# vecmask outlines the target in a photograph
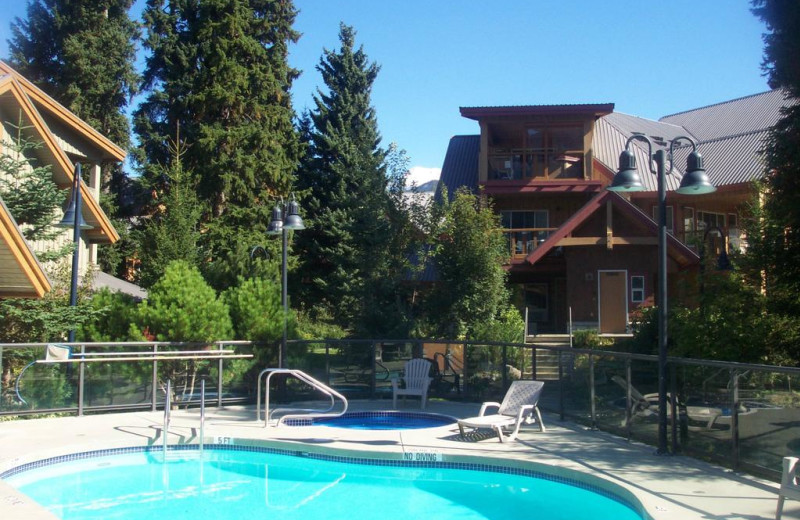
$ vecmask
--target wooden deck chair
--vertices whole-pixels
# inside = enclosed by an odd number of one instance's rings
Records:
[[[779,492],[776,515],[776,520],[781,520],[785,498],[788,498],[796,500],[800,500],[800,482],[797,475],[799,458],[795,457],[784,457],[781,484]]]
[[[393,396],[393,408],[397,408],[397,396],[399,395],[404,397],[410,395],[415,396],[419,396],[421,400],[421,409],[425,409],[428,391],[432,380],[430,375],[431,369],[431,363],[424,359],[419,358],[412,359],[405,363],[404,372],[401,378],[392,378],[391,380]],[[400,385],[400,379],[404,382],[403,386]]]
[[[478,416],[459,420],[458,424],[461,436],[465,436],[464,427],[479,429],[492,429],[496,432],[501,443],[507,440],[514,440],[517,436],[522,423],[536,421],[541,432],[546,431],[538,407],[538,402],[544,385],[542,381],[513,381],[507,392],[502,403],[492,402],[484,402]],[[497,413],[486,415],[486,410],[490,407],[498,407]],[[513,428],[512,432],[507,435],[503,433],[503,428]]]

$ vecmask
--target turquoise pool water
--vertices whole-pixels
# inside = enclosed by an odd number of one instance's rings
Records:
[[[342,428],[366,430],[399,430],[431,428],[454,424],[458,421],[455,418],[439,414],[416,412],[379,411],[368,411],[364,412],[348,412],[341,416],[309,419],[290,419],[286,423],[293,426],[318,425]]]
[[[201,459],[197,451],[168,452],[168,460],[164,464],[161,452],[141,452],[97,457],[49,465],[21,472],[6,478],[9,483],[47,508],[60,518],[72,520],[102,519],[107,520],[235,520],[255,518],[316,520],[412,519],[416,518],[461,520],[534,518],[538,520],[641,520],[641,516],[625,503],[600,493],[554,481],[530,476],[459,468],[371,465],[264,452],[206,449]]]

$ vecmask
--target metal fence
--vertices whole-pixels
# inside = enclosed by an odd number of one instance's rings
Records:
[[[352,399],[391,399],[391,379],[400,376],[406,361],[416,356],[432,360],[432,398],[475,401],[498,400],[513,379],[537,379],[546,381],[540,407],[562,418],[654,446],[657,441],[657,356],[531,344],[476,343],[436,340],[316,340],[312,341],[289,341],[288,366],[308,373]],[[256,356],[251,360],[190,360],[60,365],[33,364],[17,382],[17,377],[24,366],[44,357],[45,344],[0,344],[0,363],[3,378],[0,415],[55,413],[93,413],[117,410],[153,409],[164,404],[164,381],[173,380],[173,399],[181,406],[199,403],[199,382],[205,379],[208,399],[218,405],[255,402],[255,373],[267,366],[278,366],[278,346],[243,342],[220,342],[210,345],[148,342],[140,343],[74,343],[75,352],[109,352],[228,348]],[[800,454],[800,369],[669,357],[668,431],[670,451],[696,456],[772,478],[778,478],[782,456]],[[314,390],[302,385],[286,384],[280,388],[285,401],[315,399]]]

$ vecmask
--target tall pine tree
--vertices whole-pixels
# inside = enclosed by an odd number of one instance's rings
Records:
[[[800,316],[800,254],[800,62],[797,57],[800,52],[800,3],[787,0],[753,0],[753,12],[766,23],[768,33],[764,35],[765,46],[763,67],[771,87],[784,89],[788,98],[787,107],[783,109],[781,118],[771,132],[765,146],[766,174],[763,183],[764,193],[763,206],[748,232],[748,256],[753,259],[756,273],[765,275],[766,288],[771,310],[781,314]]]
[[[270,201],[289,193],[300,154],[300,144],[293,122],[290,86],[299,73],[288,65],[288,46],[300,36],[291,28],[297,12],[290,0],[148,0],[143,16],[146,30],[145,47],[150,51],[144,73],[144,86],[147,96],[135,114],[134,124],[141,146],[137,155],[147,182],[156,186],[160,181],[159,166],[168,160],[167,138],[179,127],[187,147],[182,166],[197,176],[199,198],[210,206],[205,235],[215,262],[229,254],[236,243],[251,240],[239,234],[260,222],[264,230],[268,222]]]
[[[134,0],[30,0],[25,21],[17,17],[12,24],[12,38],[9,42],[11,63],[20,73],[119,146],[126,148],[130,145],[130,126],[125,112],[132,97],[137,91],[138,77],[135,71],[135,43],[139,36],[138,26],[128,15]],[[108,190],[112,169],[104,171],[104,188]]]
[[[297,185],[308,194],[303,204],[310,226],[297,235],[303,282],[298,289],[309,307],[321,306],[327,308],[339,324],[358,331],[375,294],[367,300],[368,293],[379,289],[373,284],[391,252],[390,201],[385,163],[386,152],[381,148],[376,115],[371,103],[371,91],[380,67],[369,60],[362,47],[355,49],[355,32],[352,27],[341,24],[339,36],[341,48],[335,51],[325,50],[317,68],[328,91],[318,90],[314,98],[315,108],[304,120],[302,126],[308,147]]]

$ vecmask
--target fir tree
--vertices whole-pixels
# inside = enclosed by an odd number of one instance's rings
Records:
[[[764,36],[765,46],[763,68],[768,77],[771,87],[785,89],[788,97],[787,107],[783,109],[781,118],[772,130],[765,145],[766,173],[763,182],[764,205],[759,210],[748,231],[748,255],[756,273],[764,273],[768,298],[772,311],[800,317],[800,266],[797,261],[800,256],[800,104],[800,64],[797,58],[800,47],[800,6],[797,2],[782,0],[753,0],[753,12],[766,23],[768,32]]]
[[[131,98],[137,92],[138,76],[134,70],[135,42],[140,34],[137,25],[128,14],[134,0],[31,0],[28,5],[27,18],[23,20],[16,18],[12,24],[12,38],[9,42],[10,62],[20,73],[117,145],[127,149],[130,143],[130,128],[125,112]],[[104,172],[104,189],[109,187],[111,170],[106,168]]]
[[[50,165],[40,165],[36,158],[37,152],[44,144],[40,141],[34,141],[25,135],[29,128],[22,125],[21,117],[18,125],[9,125],[14,135],[6,143],[0,156],[0,197],[4,202],[20,227],[27,241],[51,241],[63,232],[53,225],[57,210],[65,200],[65,191],[58,188],[52,177]],[[43,261],[55,260],[72,252],[74,246],[70,243],[63,247],[37,253],[37,257]]]
[[[300,270],[305,281],[299,288],[307,305],[328,307],[338,323],[351,328],[357,328],[367,306],[374,308],[365,297],[379,288],[372,284],[385,267],[392,237],[388,215],[391,205],[384,162],[386,153],[381,147],[375,112],[371,104],[371,91],[380,67],[369,60],[362,47],[355,49],[355,31],[342,23],[339,36],[341,48],[335,51],[325,50],[317,68],[328,91],[317,90],[314,111],[307,115],[302,126],[309,148],[297,184],[308,195],[303,204],[310,226],[296,237],[301,250],[298,256],[303,264]]]
[[[171,157],[169,165],[162,170],[162,175],[165,180],[163,190],[156,202],[156,210],[138,234],[139,253],[142,268],[139,274],[139,282],[145,287],[150,287],[164,275],[167,265],[176,260],[183,260],[193,267],[197,267],[201,264],[199,223],[203,212],[203,207],[197,197],[193,183],[191,172],[184,170],[182,160],[186,150],[179,136],[174,140],[170,140]]]
[[[264,209],[269,201],[289,193],[300,152],[300,145],[293,123],[290,86],[299,73],[288,65],[288,46],[300,37],[292,28],[296,12],[291,0],[148,0],[143,16],[147,33],[144,45],[150,52],[144,73],[144,86],[147,96],[135,114],[134,126],[142,147],[136,153],[146,181],[156,188],[159,182],[158,164],[164,164],[170,154],[165,139],[178,124],[185,139],[191,145],[183,158],[184,168],[196,174],[198,196],[210,206],[208,238],[213,262],[229,253],[239,240],[238,229],[252,226],[254,222],[268,222]]]

